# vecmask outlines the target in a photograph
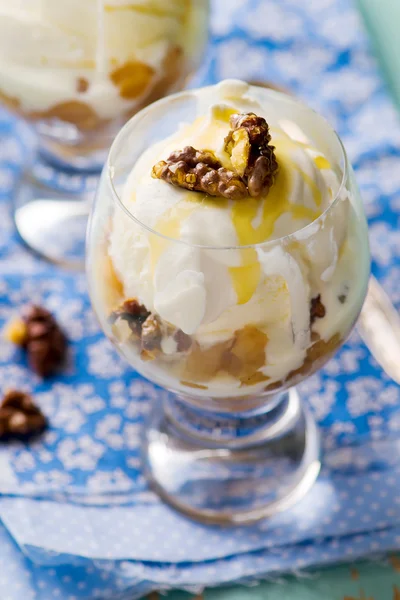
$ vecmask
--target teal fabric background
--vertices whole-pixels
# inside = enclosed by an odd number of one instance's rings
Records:
[[[366,563],[350,566],[340,566],[326,570],[299,575],[298,577],[283,578],[275,583],[262,583],[250,588],[236,586],[217,590],[206,590],[204,594],[195,596],[177,592],[169,594],[165,600],[400,600],[400,559],[394,557],[386,560],[385,565],[381,559],[380,564]],[[152,595],[149,599],[156,600],[158,596]]]
[[[382,69],[384,73],[398,105],[400,106],[400,38],[399,34],[400,16],[400,4],[399,0],[358,0],[358,4],[373,42],[377,56],[380,60]]]

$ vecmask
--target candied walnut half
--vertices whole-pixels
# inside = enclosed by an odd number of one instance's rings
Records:
[[[47,377],[56,373],[65,362],[67,354],[67,338],[54,317],[48,310],[39,306],[33,305],[26,308],[21,319],[13,319],[5,331],[5,335],[8,340],[20,346],[26,350],[30,367],[38,374],[43,377]]]
[[[195,191],[202,192],[211,196],[233,199],[239,199],[247,196],[247,188],[239,176],[234,172],[224,168],[211,151],[199,151],[191,146],[187,146],[181,151],[172,152],[167,160],[158,162],[152,169],[152,176],[165,181],[175,186]]]
[[[182,150],[173,152],[166,160],[158,162],[152,169],[152,176],[165,181],[173,185],[194,191],[203,192],[211,196],[238,200],[249,196],[256,197],[268,190],[272,186],[278,166],[274,152],[275,148],[270,144],[271,138],[268,125],[265,119],[252,113],[232,115],[230,119],[231,130],[225,140],[225,150],[229,154],[233,170],[226,169],[211,151],[205,150],[197,150],[191,146],[187,146]]]
[[[249,196],[256,197],[263,192],[267,192],[272,185],[278,168],[278,164],[275,155],[275,147],[270,144],[271,138],[268,125],[265,119],[252,113],[232,115],[230,119],[231,130],[225,140],[225,149],[230,156],[234,170],[241,176],[248,190]]]
[[[67,354],[67,338],[54,317],[49,311],[42,307],[38,306],[31,306],[26,311],[23,317],[26,325],[27,333],[23,346],[27,351],[29,364],[33,370],[43,377],[54,375],[65,362]]]
[[[46,428],[47,424],[46,418],[41,411],[35,404],[30,395],[18,390],[13,390],[6,393],[0,406],[0,438],[23,437],[39,434]]]

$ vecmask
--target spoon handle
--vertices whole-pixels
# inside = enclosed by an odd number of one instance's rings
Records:
[[[373,356],[389,377],[393,379],[396,383],[400,384],[400,316],[386,293],[375,277],[371,276],[366,299],[357,325],[357,329],[361,337]]]

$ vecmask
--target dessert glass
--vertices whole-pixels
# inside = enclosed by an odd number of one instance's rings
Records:
[[[21,236],[34,249],[54,262],[82,263],[88,204],[75,204],[76,199],[91,201],[94,182],[102,168],[111,142],[122,125],[144,106],[168,94],[183,88],[188,77],[200,64],[207,38],[208,0],[145,0],[129,2],[125,0],[56,0],[29,0],[11,2],[0,0],[0,103],[33,125],[38,135],[38,149],[16,194],[16,223]],[[50,200],[69,201],[63,205]],[[28,204],[37,198],[43,201]]]
[[[362,202],[342,143],[325,119],[292,97],[269,89],[252,88],[274,125],[282,126],[299,146],[311,143],[329,162],[335,177],[330,205],[314,222],[290,234],[264,243],[232,247],[206,246],[183,241],[155,230],[137,219],[124,201],[123,191],[129,175],[145,150],[174,133],[179,123],[192,123],[198,117],[194,92],[181,92],[145,108],[123,127],[113,144],[101,178],[90,221],[87,242],[87,269],[92,302],[103,329],[123,357],[142,375],[166,390],[152,408],[151,417],[144,433],[143,457],[149,480],[161,497],[181,512],[210,523],[245,523],[269,516],[292,505],[310,489],[320,470],[319,434],[313,417],[294,387],[317,370],[337,351],[354,326],[365,298],[369,276],[369,253],[367,228]],[[179,278],[179,268],[188,252],[215,274],[207,290],[216,303],[227,281],[225,272],[243,287],[237,287],[237,306],[188,335],[126,294],[110,254],[110,235],[114,232],[127,239],[126,273],[144,250],[143,239],[150,252],[154,280],[154,261],[162,257],[164,267],[156,277]],[[248,288],[259,271],[263,272],[256,303],[248,299]],[[138,298],[147,295],[148,278],[136,279]],[[188,294],[187,305],[181,309],[180,318],[194,309],[196,298]],[[174,310],[174,290],[164,283]]]

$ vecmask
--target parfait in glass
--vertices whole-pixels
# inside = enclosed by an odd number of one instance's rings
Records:
[[[369,275],[369,254],[366,222],[360,197],[343,146],[327,122],[302,103],[282,93],[233,80],[209,87],[177,94],[145,108],[124,127],[113,144],[101,180],[89,227],[87,267],[92,301],[103,328],[120,352],[139,373],[169,391],[154,405],[144,441],[144,460],[150,481],[164,499],[183,512],[209,522],[250,522],[282,510],[303,496],[318,476],[320,461],[317,428],[305,402],[301,401],[294,386],[320,368],[343,343],[356,321],[364,301]]]

